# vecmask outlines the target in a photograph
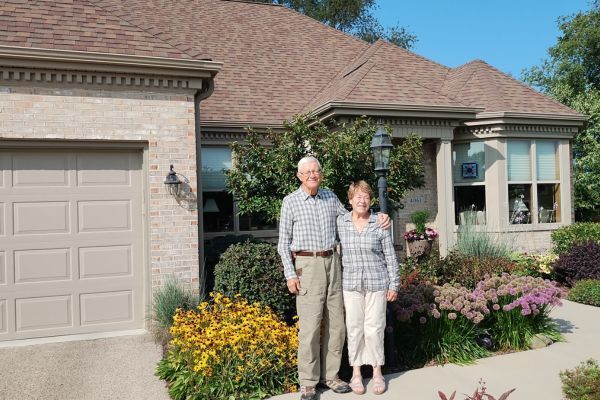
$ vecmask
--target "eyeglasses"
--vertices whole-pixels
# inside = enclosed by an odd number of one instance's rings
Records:
[[[316,176],[320,176],[321,174],[321,170],[311,170],[313,171],[299,172],[300,175],[305,176],[307,177],[312,175]]]

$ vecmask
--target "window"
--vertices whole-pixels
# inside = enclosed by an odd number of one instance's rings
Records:
[[[482,225],[486,223],[485,212],[485,145],[483,141],[473,141],[475,142],[453,144],[452,164],[453,171],[455,214],[455,223],[458,225],[469,223]]]
[[[509,207],[509,224],[548,223],[560,222],[560,191],[558,149],[558,142],[550,140],[509,140],[507,148],[507,164]]]
[[[260,215],[242,215],[236,216],[236,206],[232,195],[226,191],[226,171],[232,167],[230,147],[205,147],[201,149],[202,167],[203,207],[204,232],[211,233],[237,233],[241,231],[271,230],[276,229],[276,224],[265,222],[265,218]]]

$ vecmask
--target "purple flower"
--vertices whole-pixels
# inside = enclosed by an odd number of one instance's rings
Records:
[[[448,319],[453,320],[455,320],[457,318],[457,314],[452,312],[453,313],[449,313],[448,315]]]
[[[426,319],[426,318],[422,316],[422,317],[419,318],[419,322],[422,324],[425,324],[427,320]]]
[[[500,308],[501,307],[497,304],[493,304],[492,308],[496,311],[498,311]]]

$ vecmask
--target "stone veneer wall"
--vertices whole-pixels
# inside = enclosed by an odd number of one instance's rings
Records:
[[[134,88],[112,88],[87,86],[43,86],[32,83],[12,86],[0,84],[0,139],[73,140],[124,141],[137,141],[145,150],[144,164],[148,175],[143,177],[149,200],[146,209],[148,213],[146,220],[150,227],[150,263],[152,287],[160,286],[166,277],[173,274],[197,289],[198,282],[197,221],[195,206],[196,180],[194,119],[194,91],[186,89]],[[190,195],[179,203],[167,192],[163,183],[172,162],[176,171],[189,179]]]

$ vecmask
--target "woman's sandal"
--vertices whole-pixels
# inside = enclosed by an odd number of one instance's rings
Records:
[[[365,393],[365,388],[363,384],[363,381],[362,376],[352,376],[351,380],[349,385],[352,390],[353,393],[361,395]]]
[[[375,376],[372,378],[373,384],[373,385],[372,389],[374,394],[378,395],[383,394],[386,390],[386,385],[385,380],[383,377],[379,376]]]

